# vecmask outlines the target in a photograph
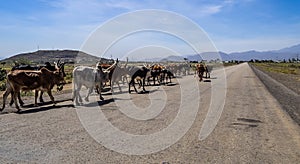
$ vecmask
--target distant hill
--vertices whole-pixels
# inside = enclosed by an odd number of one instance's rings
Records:
[[[99,61],[100,57],[93,56],[88,54],[87,53],[75,50],[39,50],[39,51],[24,53],[19,54],[5,59],[1,60],[1,62],[13,63],[15,61],[20,61],[18,62],[26,61],[30,61],[30,62],[39,64],[40,63],[51,62],[49,63],[56,61],[60,59],[64,61],[64,62],[79,63],[97,63],[94,61]],[[103,60],[107,60],[105,59],[100,59]]]
[[[285,52],[292,53],[296,53],[297,54],[298,53],[299,55],[300,51],[300,44],[297,44],[299,45],[295,45],[290,47],[284,48],[273,52],[276,52],[281,53]]]
[[[256,51],[252,50],[252,51],[241,52],[237,52],[228,54],[233,60],[241,60],[248,61],[252,59],[263,60],[273,60],[275,61],[293,59],[300,59],[300,44],[278,50],[266,51]]]
[[[199,54],[190,55],[186,55],[186,59],[187,58],[191,61],[195,61],[208,60],[215,59],[221,57],[222,61],[238,60],[241,61],[249,61],[253,59],[260,60],[272,60],[276,61],[292,59],[300,59],[300,44],[299,44],[297,45],[296,45],[278,50],[266,51],[255,51],[255,50],[240,52],[235,52],[227,54],[228,53],[220,52],[206,52]]]
[[[191,61],[199,61],[204,60],[208,61],[213,60],[217,60],[217,59],[225,61],[227,60],[231,60],[231,58],[225,53],[220,51],[218,52],[204,52],[200,54],[189,55],[185,55],[188,60]]]

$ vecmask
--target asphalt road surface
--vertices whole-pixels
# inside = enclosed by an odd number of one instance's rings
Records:
[[[97,102],[96,95],[92,95],[89,102],[82,107],[74,108],[70,100],[71,94],[56,95],[55,98],[60,102],[55,106],[48,104],[37,107],[32,107],[33,100],[25,100],[27,105],[20,114],[10,113],[0,115],[0,163],[138,163],[300,163],[300,128],[280,106],[276,99],[270,94],[253,72],[247,63],[226,68],[227,90],[224,108],[215,128],[204,140],[199,140],[199,134],[210,107],[215,101],[211,100],[213,85],[215,81],[220,80],[222,70],[213,70],[211,81],[199,83],[194,76],[185,76],[173,81],[173,85],[146,87],[149,93],[139,94],[133,93],[129,95],[126,87],[122,85],[123,93],[110,94],[110,92],[104,93],[105,102]],[[170,133],[181,137],[177,142],[172,143],[169,147],[153,153],[144,155],[131,155],[119,153],[115,150],[134,153],[145,146],[129,148],[125,140],[121,146],[119,142],[113,144],[115,151],[88,133],[86,124],[81,123],[88,120],[91,125],[94,119],[86,120],[81,116],[87,111],[102,113],[110,124],[120,131],[137,136],[145,136],[158,133],[169,128],[172,123],[181,114],[180,110],[182,103],[190,104],[191,111],[187,109],[183,112],[192,115],[185,115],[186,122],[179,122],[178,127],[180,127],[178,133],[184,134]],[[106,141],[115,141],[119,137],[104,127],[99,129],[95,126],[97,135],[106,134]],[[150,111],[148,107],[157,104],[164,104],[162,109]],[[175,139],[171,135],[164,138],[157,138],[157,141],[167,142]],[[193,115],[193,102],[199,102],[198,111]],[[123,102],[131,102],[131,108],[125,109]],[[188,125],[192,121],[191,127],[185,133],[183,125]],[[16,109],[7,106],[5,112],[11,112]],[[101,125],[99,121],[93,125]],[[183,99],[182,95],[189,97]],[[153,144],[158,144],[153,139]],[[151,143],[147,143],[151,149]]]

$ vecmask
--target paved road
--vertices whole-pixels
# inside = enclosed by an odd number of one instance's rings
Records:
[[[122,154],[107,148],[98,143],[84,128],[79,119],[77,112],[84,114],[84,109],[72,107],[72,102],[68,100],[71,94],[56,96],[61,102],[54,107],[50,105],[46,105],[36,108],[29,106],[20,114],[11,113],[0,115],[0,163],[10,162],[23,163],[84,163],[161,163],[165,162],[176,163],[300,163],[300,129],[281,108],[277,102],[258,79],[246,63],[226,68],[227,89],[224,109],[216,127],[208,137],[203,140],[199,140],[199,134],[211,103],[212,89],[221,76],[222,70],[213,71],[211,82],[195,83],[196,79],[192,76],[177,78],[176,85],[159,87],[146,87],[151,93],[143,94],[131,94],[130,96],[126,93],[110,95],[108,91],[104,97],[107,101],[99,102],[101,108],[97,108],[98,103],[93,102],[93,95],[90,103],[85,105],[86,111],[101,112],[112,125],[123,132],[138,136],[156,134],[173,125],[173,121],[180,116],[180,103],[199,102],[198,112],[193,117],[193,109],[195,105],[187,105],[191,110],[186,109],[183,113],[188,113],[183,118],[191,118],[192,122],[191,126],[178,142],[161,151],[146,155],[130,155]],[[114,132],[96,127],[95,133],[99,135],[104,134],[112,134],[106,137],[110,142],[117,138]],[[128,149],[125,141],[116,143],[114,148],[121,151],[132,152],[140,147]],[[182,133],[190,121],[188,120],[175,125],[180,127],[178,133]],[[156,140],[165,142],[172,141],[177,137],[168,136]],[[136,106],[127,109],[122,103],[129,100]],[[157,110],[149,111],[153,104],[166,104]],[[190,92],[190,97],[182,98],[186,91]],[[85,117],[80,117],[81,121],[92,121],[92,116],[90,120],[83,120]],[[178,137],[176,129],[171,134]],[[101,122],[94,122],[97,124],[102,126]],[[7,108],[8,112],[14,108]],[[134,110],[141,110],[138,112],[131,112]],[[196,83],[196,88],[191,90]],[[122,149],[120,143],[124,144]],[[33,101],[28,99],[28,103]]]

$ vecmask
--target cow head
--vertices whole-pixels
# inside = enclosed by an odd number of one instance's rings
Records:
[[[112,65],[108,68],[103,71],[104,72],[109,72],[114,69],[117,65],[119,61],[117,60],[119,59],[115,60],[113,65]]]
[[[65,63],[60,63],[60,59],[57,63],[53,63],[55,64],[56,71],[54,71],[54,73],[57,77],[58,78],[57,81],[57,90],[60,91],[63,89],[63,85],[66,84],[65,79],[64,81],[64,77],[66,77],[65,70],[64,72],[64,67]]]

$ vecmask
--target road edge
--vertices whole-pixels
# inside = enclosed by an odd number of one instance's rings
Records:
[[[282,84],[254,66],[248,63],[248,64],[252,70],[259,79],[276,100],[278,101],[280,105],[296,123],[300,126],[300,110],[299,106],[300,102],[300,95],[299,95]]]

